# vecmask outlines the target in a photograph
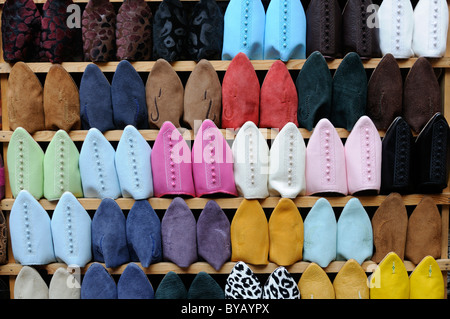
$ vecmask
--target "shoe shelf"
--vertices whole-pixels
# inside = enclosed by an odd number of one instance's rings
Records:
[[[70,73],[83,73],[87,65],[94,62],[64,62],[60,64]],[[175,71],[182,72],[192,71],[196,65],[196,61],[177,61],[170,63]],[[36,73],[47,73],[53,63],[47,62],[30,62],[26,64]],[[156,61],[136,61],[131,63],[138,72],[150,72],[153,66]],[[267,71],[275,60],[250,60],[256,71]],[[450,68],[450,57],[444,57],[440,58],[430,59],[431,65],[435,68]],[[120,61],[111,61],[102,63],[98,62],[94,63],[104,72],[114,72],[119,62]],[[286,62],[286,67],[290,70],[300,70],[305,62],[305,59],[294,59]],[[221,60],[211,60],[209,61],[217,71],[226,71],[231,61]],[[380,62],[382,58],[373,58],[371,59],[363,60],[363,66],[367,69],[374,69]],[[398,60],[398,64],[400,68],[410,68],[418,58],[409,58],[407,59]],[[6,73],[9,74],[13,65],[3,61],[0,65],[0,74]],[[343,59],[334,59],[328,61],[328,67],[332,70],[337,69]]]
[[[57,131],[40,131],[32,134],[33,139],[38,142],[50,142]],[[86,130],[75,130],[68,132],[68,134],[74,142],[83,142],[88,131]],[[138,130],[146,140],[151,142],[156,140],[159,130],[155,129],[150,129],[146,130]],[[107,131],[103,134],[108,141],[119,141],[123,131],[121,130],[110,130],[112,131]],[[260,131],[266,140],[271,140],[275,138],[279,131],[275,129],[268,129],[260,128]],[[0,142],[9,142],[14,131],[0,131]],[[193,130],[189,130],[180,130],[184,139],[187,141],[193,141],[195,136]],[[232,130],[224,129],[220,129],[226,140],[233,140],[237,132]],[[350,132],[342,128],[336,128],[338,135],[342,138],[347,138]],[[304,139],[310,138],[312,131],[302,128],[298,128]],[[384,136],[385,132],[380,130],[379,133],[382,138]]]
[[[209,197],[202,198],[197,197],[193,198],[185,198],[186,203],[190,209],[203,209],[208,201],[215,200],[222,209],[237,209],[244,198],[242,197],[231,197],[227,198],[223,197]],[[377,207],[384,201],[387,195],[378,195],[374,196],[357,196],[364,207]],[[321,196],[299,196],[293,200],[297,207],[302,208],[311,208]],[[155,197],[147,199],[155,210],[164,210],[168,208],[172,200],[171,198],[156,198]],[[101,203],[101,199],[93,198],[78,198],[78,200],[86,210],[96,210]],[[344,207],[353,196],[339,196],[333,197],[326,197],[332,207]],[[403,195],[403,200],[406,206],[414,206],[418,205],[424,195],[420,194],[413,194],[409,195]],[[450,193],[442,193],[430,195],[434,200],[437,205],[450,205]],[[278,203],[281,197],[267,197],[269,198],[259,200],[262,208],[274,208]],[[122,210],[130,210],[136,200],[129,198],[119,198],[115,200]],[[46,199],[40,199],[39,202],[45,210],[54,210],[58,201],[50,201]],[[14,198],[6,198],[1,201],[0,208],[5,211],[10,211],[14,203]]]
[[[163,275],[170,271],[180,274],[196,274],[202,271],[212,274],[229,274],[236,263],[234,262],[226,262],[219,270],[215,270],[212,266],[205,262],[196,262],[185,268],[182,268],[172,263],[166,262],[161,262],[152,264],[148,267],[143,267],[140,263],[136,263],[146,274],[159,275]],[[0,266],[0,275],[17,275],[23,266],[13,263],[5,264]],[[249,265],[254,273],[265,274],[273,272],[278,266],[276,263],[269,263],[266,265]],[[293,273],[303,273],[311,262],[301,261],[289,266],[285,266],[288,272]],[[34,266],[36,269],[45,271],[50,275],[54,274],[57,269],[61,267],[68,267],[63,263],[52,263],[47,265],[40,265]],[[346,261],[332,261],[327,267],[323,268],[326,273],[337,273],[344,265]],[[377,264],[372,261],[364,261],[361,265],[365,272],[370,273],[375,270]],[[124,264],[114,268],[106,268],[111,275],[120,275],[128,264]],[[450,270],[450,259],[436,259],[441,270]],[[406,260],[404,262],[405,267],[408,272],[413,271],[416,265]],[[92,263],[88,263],[86,266],[79,269],[80,274],[84,274]]]
[[[8,114],[6,102],[6,92],[8,76],[12,66],[10,63],[0,62],[0,85],[2,100],[2,129],[0,133],[0,142],[3,146],[3,158],[5,162],[6,196],[0,203],[0,209],[5,213],[5,217],[9,222],[9,213],[14,203],[8,183],[6,155],[8,144],[13,131],[9,130]],[[175,263],[165,262],[156,263],[145,268],[138,264],[146,274],[163,275],[170,271],[182,274],[196,274],[201,271],[213,274],[229,274],[236,262],[226,262],[221,269],[217,270],[207,263],[198,261],[185,268],[178,267]],[[450,261],[447,250],[449,222],[450,188],[446,188],[442,193],[431,195],[441,211],[442,225],[442,249],[441,258],[436,260],[444,276],[450,271]],[[429,60],[433,67],[443,69],[442,84],[443,114],[450,119],[450,57]],[[242,201],[242,197],[218,197],[194,198],[185,198],[186,203],[191,209],[201,210],[209,200],[215,200],[223,209],[236,210]],[[9,281],[12,298],[15,279],[23,266],[15,262],[13,257],[9,234],[8,235],[8,263],[0,266],[0,276],[9,276]],[[387,195],[376,195],[372,196],[364,195],[358,197],[364,207],[378,207],[385,199]],[[293,200],[299,209],[309,209],[321,196],[299,196]],[[90,62],[65,62],[61,64],[70,73],[82,73]],[[178,61],[171,64],[177,72],[191,72],[196,65],[195,61]],[[148,199],[154,210],[165,210],[171,202],[171,198],[153,198]],[[56,131],[39,131],[32,135],[37,142],[45,144],[51,141]],[[328,196],[327,199],[333,207],[342,208],[353,196]],[[80,203],[86,210],[95,211],[102,200],[93,198],[79,198]],[[249,265],[255,273],[266,274],[270,273],[278,267],[274,262],[266,265]],[[289,273],[303,273],[311,262],[301,261],[285,267]],[[424,195],[420,194],[410,194],[401,196],[406,206],[414,206],[418,204]],[[52,263],[47,265],[34,266],[51,276],[60,267],[67,267],[62,263]],[[138,72],[150,72],[155,61],[131,62]],[[35,73],[47,73],[52,63],[27,63]],[[252,61],[256,71],[261,72],[267,71],[274,62],[270,60]],[[87,134],[87,130],[73,130],[68,133],[74,142],[83,142]],[[260,200],[261,206],[268,209],[274,208],[279,201],[280,197],[270,197]],[[155,140],[159,132],[157,129],[139,130],[143,137],[151,143]],[[119,141],[123,130],[112,130],[104,133],[105,138],[113,143]],[[345,262],[341,261],[332,261],[324,270],[328,273],[336,273],[341,269]],[[119,198],[115,200],[123,210],[131,209],[135,199],[127,198]],[[97,63],[103,72],[114,72],[119,62]],[[40,198],[39,202],[45,210],[50,212],[55,209],[57,202]],[[306,60],[291,60],[286,63],[289,70],[300,70]],[[225,71],[231,61],[210,61],[217,71]],[[417,58],[397,60],[399,67],[406,69],[411,68]],[[268,140],[274,139],[278,131],[273,129],[260,128],[261,133]],[[361,266],[368,273],[374,271],[377,265],[374,261],[364,261]],[[374,69],[381,59],[370,59],[362,62],[366,69]],[[181,133],[185,140],[193,142],[195,135],[193,130],[186,130]],[[113,275],[120,275],[128,264],[124,264],[119,267],[106,269]],[[233,140],[236,132],[232,130],[220,129],[227,140]],[[328,60],[329,68],[333,70],[339,66],[341,59]],[[338,135],[345,140],[350,132],[342,128],[336,128]],[[302,128],[298,128],[305,140],[310,138],[312,132]],[[404,263],[407,271],[413,271],[416,265],[406,259]],[[90,263],[79,270],[83,275],[92,263]],[[384,137],[385,131],[379,131],[380,137]]]
[[[5,184],[6,195],[4,199],[0,201],[0,208],[5,214],[6,219],[9,224],[9,213],[14,203],[9,185],[6,155],[9,141],[13,132],[9,130],[8,111],[6,101],[6,96],[8,81],[8,76],[13,65],[4,61],[0,53],[0,80],[2,127],[0,134],[5,165]],[[182,274],[196,274],[201,271],[213,274],[229,274],[236,263],[228,261],[217,271],[209,263],[199,261],[192,264],[188,267],[182,268],[173,263],[167,262],[159,262],[144,268],[137,263],[147,274],[165,274],[170,271]],[[450,261],[448,253],[449,212],[450,204],[450,186],[441,193],[431,195],[441,212],[442,225],[441,248],[441,258],[436,260],[445,278],[450,268]],[[442,69],[441,83],[442,93],[442,112],[450,123],[450,45],[448,45],[446,57],[428,60],[435,69]],[[242,201],[243,197],[222,197],[218,195],[214,197],[196,198],[185,198],[187,205],[192,209],[201,210],[209,200],[215,200],[221,208],[229,210],[236,210]],[[10,291],[13,298],[15,278],[22,268],[21,264],[15,263],[12,252],[10,237],[8,232],[8,263],[0,266],[0,276],[9,276]],[[378,207],[385,199],[387,195],[357,196],[364,207]],[[292,200],[301,209],[311,208],[321,196],[300,196]],[[65,62],[61,65],[70,73],[83,73],[88,64],[93,62]],[[191,72],[196,65],[196,61],[178,61],[170,63],[176,72]],[[33,72],[45,74],[50,70],[52,63],[46,62],[29,62],[28,65]],[[153,198],[148,199],[154,210],[165,210],[171,202],[171,198]],[[266,265],[250,265],[254,273],[269,274],[279,266],[274,262]],[[257,72],[267,72],[275,60],[251,60],[253,66]],[[332,207],[344,207],[352,196],[326,196]],[[149,73],[156,61],[137,61],[131,63],[138,72]],[[85,210],[96,210],[102,200],[93,198],[78,198]],[[56,131],[39,131],[32,135],[35,140],[40,143],[50,142]],[[285,267],[289,273],[303,273],[311,262],[301,261]],[[410,194],[401,196],[406,206],[416,206],[425,195],[420,194]],[[52,264],[35,266],[51,275],[60,267],[66,267],[64,263],[50,263]],[[104,63],[96,63],[103,72],[115,72],[119,61],[113,61]],[[86,130],[75,130],[68,133],[72,140],[76,142],[83,142],[87,134]],[[332,261],[324,270],[328,273],[336,273],[344,266],[345,261]],[[260,200],[261,206],[270,209],[275,207],[279,201],[280,197],[270,197]],[[114,130],[103,133],[107,140],[116,142],[120,140],[123,130]],[[211,63],[217,72],[226,71],[231,61],[213,60]],[[143,137],[150,142],[155,140],[159,131],[155,129],[139,130]],[[123,210],[131,209],[135,199],[127,198],[119,198],[115,200]],[[290,60],[285,64],[289,70],[301,70],[306,60]],[[411,68],[418,58],[397,59],[398,66],[403,69]],[[373,58],[361,61],[366,69],[375,69],[380,62],[382,58]],[[40,198],[39,202],[45,210],[50,211],[55,209],[57,202]],[[372,261],[364,261],[361,266],[368,274],[375,270],[377,264]],[[277,130],[259,129],[267,140],[275,138]],[[327,60],[330,70],[336,70],[343,59]],[[186,141],[194,141],[194,130],[187,130],[182,134]],[[106,268],[112,274],[120,275],[128,264],[115,268]],[[221,129],[226,139],[232,140],[237,132]],[[349,133],[346,129],[336,128],[340,138],[347,138]],[[404,264],[408,271],[413,271],[416,265],[405,259]],[[312,132],[305,129],[298,128],[305,139],[309,138]],[[92,262],[79,270],[84,274]],[[89,0],[73,0],[74,3],[87,3]],[[35,0],[35,3],[43,4],[47,0]],[[6,0],[0,0],[0,13],[3,4]],[[161,0],[145,0],[149,2],[161,2]],[[380,137],[384,136],[385,131],[379,131]],[[109,0],[113,2],[123,2],[123,0]],[[185,1],[199,1],[197,0],[181,0]]]

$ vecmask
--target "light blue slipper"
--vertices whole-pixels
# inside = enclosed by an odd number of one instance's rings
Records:
[[[55,256],[57,260],[65,263],[68,265],[75,265],[83,268],[92,258],[91,245],[91,219],[88,213],[71,192],[65,192],[60,199],[52,215],[51,222],[51,228],[54,245]]]
[[[240,52],[245,53],[250,60],[263,60],[264,41],[265,21],[265,11],[261,0],[231,0],[226,9],[224,17],[224,33],[222,53],[222,60],[231,60]]]
[[[371,221],[358,198],[351,198],[345,206],[337,222],[337,253],[336,260],[341,260],[345,261],[351,259],[355,259],[360,265],[364,261],[372,257],[373,251],[373,234]]]
[[[115,151],[112,145],[104,136],[101,131],[95,128],[91,128],[88,132],[80,150],[79,161],[79,166],[84,196],[85,198],[98,198],[102,199],[107,197],[115,199],[121,196],[121,191],[119,182],[116,171],[115,162]]]
[[[23,265],[45,265],[56,261],[53,246],[50,217],[37,200],[26,190],[21,190],[13,204],[10,215],[9,225],[12,249],[15,261]]]
[[[304,9],[300,0],[271,0],[266,13],[265,26],[264,51],[264,59],[279,59],[284,62],[293,59],[306,59],[306,17]]]
[[[134,126],[129,125],[125,127],[116,150],[115,159],[115,164],[121,190],[123,198],[134,198],[135,200],[146,199],[153,196],[153,185],[151,165],[151,148],[149,144]]]
[[[331,205],[325,198],[319,198],[313,206],[306,217],[304,223],[304,243],[303,260],[317,263],[320,267],[324,267],[328,266],[330,262],[336,259],[336,246],[337,224],[335,214]]]

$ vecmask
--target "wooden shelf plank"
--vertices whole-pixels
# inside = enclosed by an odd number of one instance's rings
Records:
[[[75,73],[84,73],[85,67],[93,62],[64,62],[61,64],[68,72]],[[189,72],[193,70],[196,64],[196,61],[176,61],[171,63],[175,71],[181,71]],[[52,65],[52,63],[46,62],[29,62],[28,65],[34,73],[47,73]],[[138,72],[150,72],[156,61],[136,61],[131,63]],[[450,68],[450,56],[437,59],[428,59],[434,68]],[[251,60],[255,70],[268,70],[275,60]],[[96,63],[103,72],[115,72],[117,66],[120,61],[113,61],[102,63]],[[209,60],[216,71],[226,71],[231,61],[219,60]],[[285,63],[289,70],[300,70],[305,62],[305,59],[293,59]],[[373,58],[371,59],[363,60],[364,67],[368,69],[374,69],[380,62],[381,58]],[[400,68],[410,68],[418,58],[411,58],[397,61]],[[0,63],[0,73],[10,73],[13,64],[5,62]],[[328,60],[328,65],[330,69],[336,69],[340,64],[343,59]]]
[[[229,274],[236,263],[231,261],[225,263],[219,270],[215,270],[212,266],[205,262],[196,262],[186,268],[182,268],[173,263],[167,262],[162,262],[156,263],[144,268],[139,262],[135,263],[147,274],[164,275],[171,271],[181,274],[196,274],[202,271],[212,274]],[[0,275],[8,275],[13,276],[18,275],[23,266],[15,263],[11,263],[0,266]],[[279,266],[273,262],[266,265],[248,265],[254,273],[266,274],[272,272]],[[292,274],[299,273],[303,273],[310,264],[310,262],[305,261],[301,261],[286,267],[287,271]],[[37,269],[46,271],[49,274],[54,274],[57,269],[62,267],[66,268],[68,266],[63,263],[53,263],[46,265],[42,265],[32,266]],[[327,273],[337,273],[344,265],[346,261],[332,261],[327,267],[323,268]],[[361,266],[366,273],[372,273],[376,268],[377,264],[372,261],[364,261]],[[450,259],[436,259],[437,263],[442,271],[446,271],[450,270]],[[124,264],[115,268],[106,268],[109,273],[113,275],[121,275],[128,264]],[[404,264],[408,272],[413,271],[416,265],[409,261],[405,260]],[[80,274],[85,274],[87,270],[94,262],[90,262],[86,266],[79,269]],[[104,263],[101,264],[105,267]]]
[[[222,209],[237,209],[243,200],[243,197],[219,198],[197,198],[185,198],[186,204],[192,209],[203,209],[206,204],[209,200],[215,200]],[[380,205],[388,195],[379,195],[377,196],[358,196],[363,206],[368,207],[375,207]],[[299,196],[293,200],[297,207],[302,208],[307,208],[312,207],[321,196]],[[172,201],[172,198],[153,198],[147,199],[153,208],[159,210],[166,210]],[[101,203],[101,199],[93,198],[79,198],[78,200],[86,210],[96,210]],[[353,196],[338,196],[334,197],[325,197],[330,203],[332,207],[344,207]],[[434,194],[430,195],[437,205],[450,205],[450,193],[443,193],[441,194]],[[417,205],[425,195],[421,194],[413,194],[409,195],[404,195],[403,198],[405,205],[410,206]],[[116,201],[122,210],[130,210],[136,200],[130,198],[118,198]],[[263,208],[274,208],[278,203],[281,197],[267,197],[269,198],[259,200]],[[13,208],[14,198],[6,198],[1,201],[0,208],[4,211],[9,211]],[[45,199],[40,199],[39,202],[44,209],[51,211],[55,209],[58,201],[49,201]]]
[[[32,134],[33,139],[38,142],[50,142],[57,131],[40,131]],[[104,132],[105,138],[109,141],[119,141],[124,130],[112,130]],[[138,130],[147,141],[155,141],[159,132],[157,129],[149,129],[147,130]],[[88,131],[86,130],[74,130],[69,132],[69,135],[73,141],[84,141]],[[279,131],[275,129],[269,129],[259,128],[264,138],[270,140],[275,138]],[[193,140],[195,136],[193,130],[184,129],[180,129],[180,131],[186,141]],[[9,142],[14,131],[0,131],[0,142]],[[235,138],[237,131],[226,129],[220,129],[223,135],[226,139],[231,140]],[[342,128],[336,128],[338,135],[342,138],[347,138],[350,132]],[[312,132],[304,128],[299,128],[300,133],[302,134],[303,138],[307,139],[311,137]],[[380,137],[384,137],[385,131],[379,130]]]

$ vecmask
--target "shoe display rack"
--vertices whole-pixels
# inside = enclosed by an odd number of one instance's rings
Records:
[[[8,77],[12,67],[10,63],[4,62],[2,53],[0,56],[0,80],[2,125],[0,133],[0,141],[2,145],[5,168],[5,198],[0,202],[0,206],[9,224],[9,214],[14,203],[8,179],[8,164],[6,160],[6,155],[8,144],[13,132],[9,127],[8,116],[7,93]],[[440,211],[442,220],[441,258],[436,260],[445,278],[450,270],[450,260],[448,255],[449,231],[450,186],[441,193],[431,195]],[[212,275],[229,274],[236,262],[230,261],[224,264],[222,268],[217,271],[207,263],[199,261],[186,268],[181,268],[171,262],[160,262],[143,269],[146,274],[150,275],[154,274],[163,275],[170,271],[180,274],[196,274],[202,270]],[[440,82],[442,94],[442,113],[450,123],[450,42],[448,41],[446,57],[429,60],[435,70],[441,69]],[[207,202],[213,198],[227,214],[230,220],[242,201],[243,197],[210,197],[206,198],[185,198],[186,203],[197,217]],[[23,267],[14,261],[10,241],[8,237],[8,263],[0,266],[0,276],[7,276],[9,280],[10,295],[13,299],[15,278]],[[369,196],[357,196],[371,217],[376,208],[384,201],[387,195]],[[304,219],[309,210],[321,196],[299,196],[293,199]],[[90,62],[63,62],[62,65],[69,73],[81,75]],[[162,212],[167,208],[173,199],[152,197],[148,199],[155,211]],[[191,72],[196,65],[196,61],[178,61],[170,63],[176,72]],[[94,214],[102,199],[85,198],[78,198],[79,201],[88,212]],[[251,60],[257,74],[265,74],[274,61],[270,60]],[[31,136],[39,143],[46,144],[50,142],[56,131],[38,131]],[[325,197],[336,210],[342,209],[352,196],[343,196],[335,197]],[[149,73],[156,61],[138,61],[131,63],[139,73]],[[419,204],[424,194],[409,194],[402,196],[404,203],[407,207],[414,207]],[[44,74],[48,72],[52,64],[48,62],[27,63],[33,72]],[[305,261],[301,261],[285,268],[292,274],[299,276],[307,267],[310,263]],[[279,266],[273,263],[265,265],[251,266],[252,270],[257,274],[269,274]],[[269,197],[260,201],[262,207],[270,212],[279,203],[280,197]],[[292,74],[297,74],[306,60],[290,60],[285,64]],[[345,261],[332,261],[324,270],[332,276],[336,274],[344,265]],[[75,130],[68,132],[73,142],[82,142],[86,138],[87,130]],[[152,145],[158,134],[158,129],[139,130],[143,137]],[[105,74],[114,72],[119,62],[96,63]],[[135,200],[128,198],[118,198],[116,201],[123,211],[130,210]],[[375,69],[382,58],[363,59],[363,65],[369,71]],[[112,142],[119,141],[122,133],[119,129],[105,132],[106,139]],[[210,61],[217,72],[225,72],[231,61],[218,61]],[[57,202],[40,198],[39,202],[48,213],[55,209]],[[35,267],[51,275],[62,265],[58,263]],[[408,69],[412,67],[417,58],[397,60],[400,69]],[[361,266],[369,275],[375,268],[376,264],[372,261],[364,261]],[[343,59],[327,60],[330,70],[336,70]],[[113,275],[120,275],[127,265],[123,265],[119,267],[106,269]],[[277,132],[266,129],[259,129],[267,139],[273,139]],[[306,142],[313,132],[300,127],[299,129]],[[343,139],[348,137],[349,131],[341,128],[337,128],[338,135]],[[188,130],[183,135],[186,140],[194,141],[194,131]],[[414,271],[415,265],[406,259],[404,263],[408,272]],[[223,129],[224,136],[232,139],[234,134]],[[75,3],[86,4],[88,0],[74,0]],[[81,269],[81,274],[86,272],[89,264]],[[43,4],[45,0],[34,0],[38,4]],[[385,131],[379,131],[380,137],[384,136]],[[0,11],[4,1],[0,0]],[[152,2],[158,2],[161,0],[146,0]],[[113,2],[122,2],[119,0],[109,0]]]

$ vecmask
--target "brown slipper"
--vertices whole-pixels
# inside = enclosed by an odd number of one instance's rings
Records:
[[[375,249],[372,259],[375,263],[380,263],[383,258],[390,252],[395,252],[402,261],[404,257],[408,219],[406,208],[402,198],[399,193],[390,193],[377,209],[372,218],[373,238]]]
[[[176,128],[180,127],[180,121],[183,115],[184,87],[178,75],[167,61],[163,59],[158,59],[152,68],[148,76],[146,84],[146,97],[148,112],[148,120],[151,128],[160,128],[165,121],[170,121]]]
[[[441,219],[439,211],[432,197],[425,195],[409,217],[406,241],[405,258],[417,265],[425,256],[431,256],[436,259],[441,257]]]
[[[185,87],[184,98],[184,121],[188,124],[191,129],[195,129],[195,123],[199,128],[203,120],[209,119],[213,121],[219,128],[221,124],[222,98],[222,91],[221,84],[216,71],[209,61],[203,58],[195,67],[188,79]]]
[[[42,85],[37,77],[25,62],[17,62],[12,68],[8,79],[7,94],[8,116],[10,129],[14,130],[19,127],[24,128],[28,133],[32,134],[45,128],[44,118],[43,97],[43,90]]]
[[[44,85],[44,97],[43,102],[45,117],[45,129],[55,131],[61,129],[67,132],[71,130],[79,130],[81,127],[79,94],[77,86],[69,73],[59,64],[54,64],[51,67],[46,77]]]

